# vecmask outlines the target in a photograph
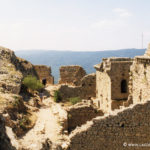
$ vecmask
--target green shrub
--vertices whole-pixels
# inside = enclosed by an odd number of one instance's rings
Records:
[[[81,98],[79,97],[71,97],[73,98],[69,98],[69,100],[73,105],[79,102],[81,102]]]
[[[19,119],[19,126],[24,130],[26,130],[28,125],[31,123],[30,119],[27,117],[29,116],[23,115],[23,117],[20,121]]]
[[[26,77],[23,79],[23,84],[28,88],[32,90],[39,90],[43,88],[45,86],[38,80],[37,79],[37,78],[33,76],[30,75]]]
[[[62,101],[62,97],[61,96],[60,91],[56,90],[54,93],[54,100],[55,102],[59,102]]]

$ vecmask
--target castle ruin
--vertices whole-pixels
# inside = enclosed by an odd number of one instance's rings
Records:
[[[133,61],[133,59],[129,58],[104,58],[102,62],[102,63],[99,64],[94,66],[96,70],[96,90],[97,106],[101,109],[105,111],[108,111],[113,109],[113,104],[116,103],[121,103],[126,100],[128,99],[129,93],[129,87],[128,89],[129,82],[129,78],[130,66],[132,65]]]
[[[95,150],[106,149],[110,150],[114,149],[143,149],[140,147],[135,147],[144,144],[149,143],[150,119],[150,71],[150,43],[148,48],[143,56],[137,56],[133,59],[129,58],[118,58],[114,57],[108,58],[104,58],[100,64],[95,65],[96,73],[91,74],[87,74],[81,66],[62,66],[60,69],[60,83],[55,85],[61,94],[63,101],[55,105],[52,102],[50,105],[57,108],[57,115],[65,117],[60,122],[62,129],[62,134],[67,139],[60,144],[63,150]],[[1,77],[0,84],[0,89],[1,93],[8,93],[19,94],[21,85],[21,81],[25,76],[30,75],[36,76],[41,80],[46,79],[48,84],[53,84],[54,79],[51,73],[51,68],[43,65],[33,65],[29,62],[20,58],[16,57],[12,51],[2,48],[0,57],[1,61],[0,76]],[[65,102],[70,98],[74,98],[75,97],[79,97],[84,100],[72,106],[67,106]],[[62,115],[62,108],[66,115]],[[149,150],[149,147],[145,145],[145,149]],[[137,144],[134,146],[130,146],[130,144]],[[11,82],[6,82],[9,78]],[[64,132],[68,130],[70,132]]]

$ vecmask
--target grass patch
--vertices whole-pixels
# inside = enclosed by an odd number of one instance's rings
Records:
[[[69,103],[70,101],[72,105],[73,103],[73,105],[79,102],[81,102],[82,99],[79,97],[71,97],[73,98],[69,98]]]

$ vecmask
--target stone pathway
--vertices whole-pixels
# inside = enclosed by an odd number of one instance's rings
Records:
[[[20,139],[16,141],[12,131],[12,134],[11,131],[7,126],[8,136],[12,138],[11,139],[13,138],[12,144],[20,147],[25,149],[36,150],[40,150],[42,146],[42,142],[43,144],[46,140],[47,139],[51,139],[49,140],[53,142],[51,143],[56,143],[60,140],[62,139],[62,135],[60,134],[60,130],[62,129],[59,123],[58,117],[53,114],[52,110],[49,106],[50,103],[52,103],[52,101],[50,98],[43,100],[44,105],[42,108],[41,107],[37,113],[37,120],[35,125],[32,129],[27,132],[27,134]],[[49,101],[49,105],[48,103]],[[17,143],[18,141],[18,145]]]

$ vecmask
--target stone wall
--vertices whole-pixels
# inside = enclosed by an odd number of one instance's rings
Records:
[[[61,95],[64,100],[72,97],[79,97],[83,99],[88,99],[92,97],[96,97],[96,76],[93,72],[93,74],[91,74],[84,76],[81,80],[81,85],[79,86],[75,86],[63,85],[62,84],[58,90],[60,91]]]
[[[128,89],[129,84],[129,80],[130,66],[132,65],[133,61],[132,59],[128,58],[104,58],[101,64],[95,65],[96,73],[96,94],[97,101],[96,101],[98,108],[99,106],[102,110],[107,112],[115,108],[118,108],[118,106],[115,106],[115,104],[121,104],[122,99],[123,100],[127,100],[129,95],[129,87]],[[121,86],[124,85],[121,83],[125,82],[125,86]],[[124,90],[126,91],[121,91]],[[115,102],[116,100],[116,103]],[[118,103],[117,102],[118,100]]]
[[[107,73],[103,73],[98,71],[96,71],[96,90],[97,94],[96,95],[97,100],[96,104],[97,103],[96,105],[103,110],[110,110],[110,106],[109,104],[111,100],[111,84],[110,79]]]
[[[34,68],[37,74],[38,78],[42,81],[44,79],[46,79],[47,84],[54,84],[54,78],[51,74],[51,68],[47,66],[43,65],[34,65]]]
[[[133,105],[126,109],[114,112],[112,113],[114,114],[107,115],[103,117],[98,117],[89,122],[81,127],[76,129],[71,133],[69,137],[70,142],[68,150],[106,150],[104,149],[111,150],[119,150],[128,149],[133,150],[137,149],[142,150],[140,149],[149,150],[150,148],[150,147],[146,146],[146,145],[142,147],[141,143],[142,144],[150,143],[149,142],[150,136],[149,131],[150,133],[150,101],[147,101],[149,102]]]
[[[86,102],[82,102],[70,107],[67,109],[68,117],[68,130],[70,131],[74,129],[78,126],[80,126],[93,118],[95,118],[97,116],[102,116],[103,114],[103,112],[94,107],[91,103],[90,105],[90,100],[88,104],[88,101],[84,101]]]
[[[78,86],[81,84],[81,80],[86,74],[85,70],[80,66],[61,66],[60,69],[60,77],[59,84],[67,84],[71,85]]]
[[[149,95],[150,91],[150,58],[148,57],[143,56],[139,57],[135,57],[135,60],[131,68],[130,79],[130,95],[131,95],[133,99],[133,103],[135,103],[143,101],[143,102],[147,100],[148,99],[150,99],[150,93]]]
[[[128,84],[129,86],[129,78],[130,66],[132,65],[133,61],[128,61],[130,62],[124,61],[122,62],[120,61],[112,63],[111,64],[111,70],[110,74],[111,82],[111,99],[114,100],[127,100],[129,93]],[[121,84],[122,80],[126,80],[127,86],[127,92],[123,93],[121,91]]]

